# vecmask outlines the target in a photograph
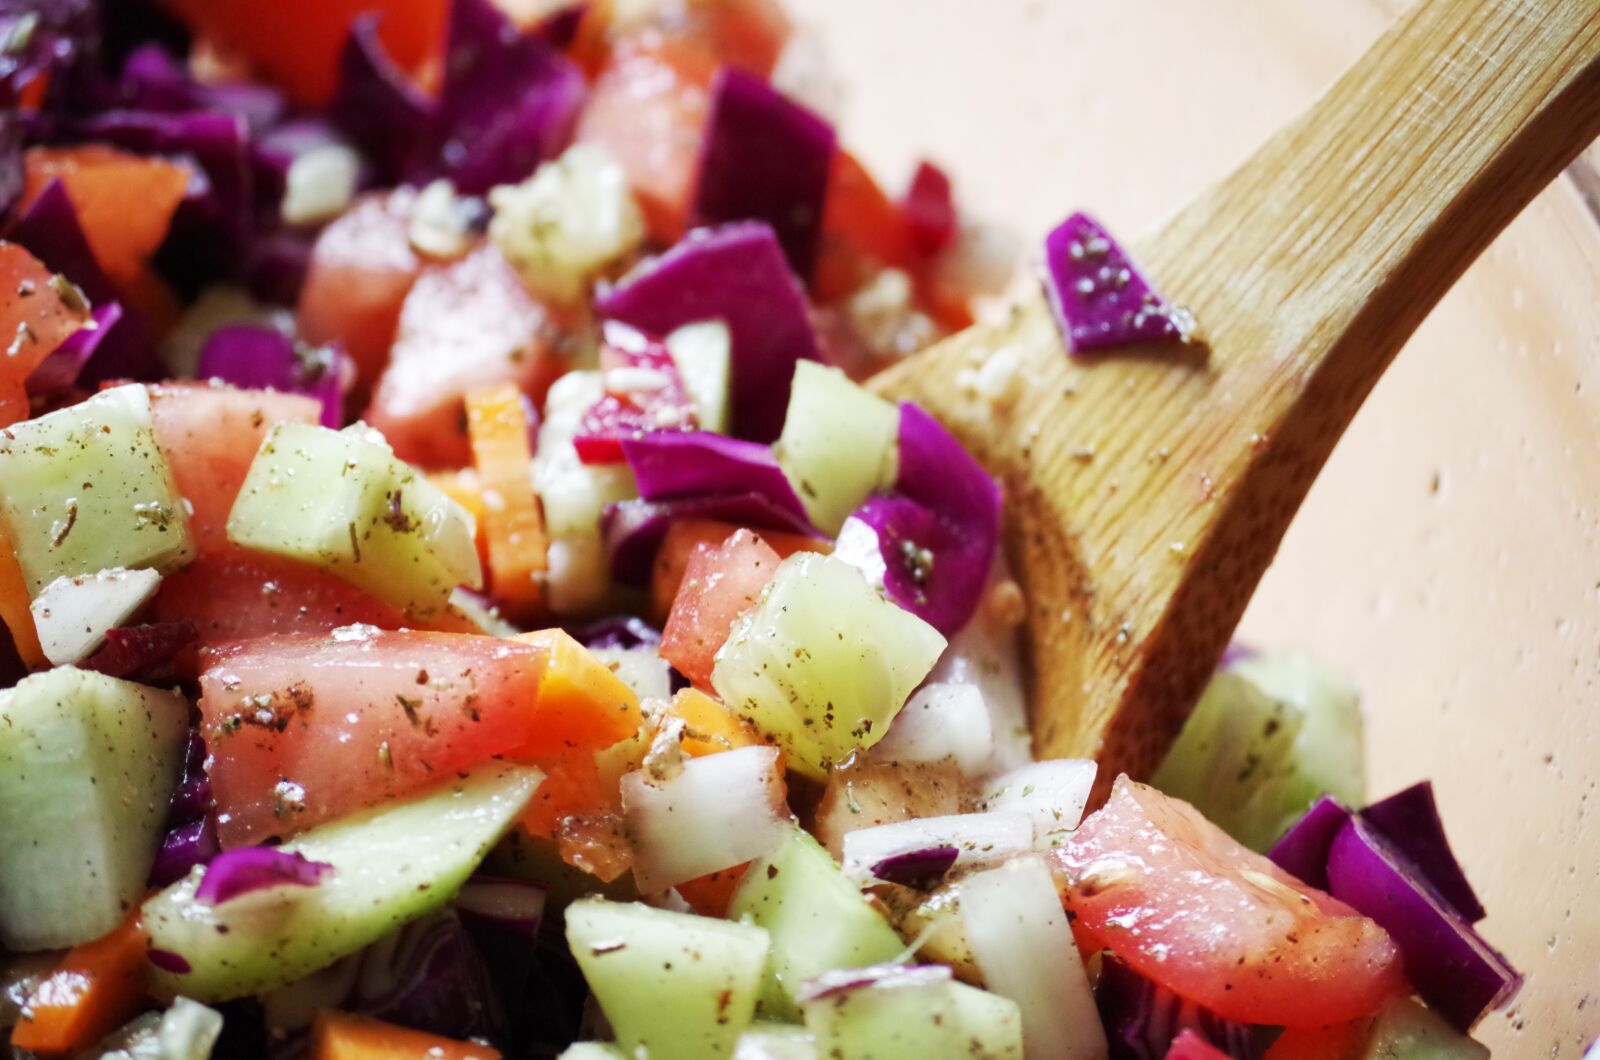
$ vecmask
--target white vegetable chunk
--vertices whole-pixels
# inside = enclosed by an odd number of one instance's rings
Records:
[[[145,603],[153,597],[161,582],[161,573],[150,569],[129,570],[117,568],[86,575],[56,578],[32,600],[30,607],[43,652],[52,665],[76,663],[91,654],[104,643],[108,630],[121,626]]]
[[[887,858],[940,847],[954,847],[958,850],[955,867],[994,861],[1031,850],[1034,838],[1032,821],[1026,814],[987,812],[918,819],[875,826],[846,833],[842,841],[843,869],[847,877],[861,885],[873,879],[873,868]]]
[[[887,736],[874,751],[874,758],[881,761],[931,763],[950,759],[967,776],[980,776],[986,772],[994,755],[994,736],[990,713],[980,690],[974,685],[930,681],[914,692],[894,721]]]
[[[985,807],[991,811],[1025,813],[1033,820],[1037,844],[1041,848],[1052,846],[1079,824],[1097,774],[1097,764],[1091,760],[1059,759],[1031,763],[1008,772],[991,781],[985,796]]]

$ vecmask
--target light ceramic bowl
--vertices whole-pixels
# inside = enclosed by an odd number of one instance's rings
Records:
[[[1487,1019],[1476,1032],[1499,1056],[1579,1058],[1600,1032],[1600,231],[1583,196],[1600,185],[1580,172],[1556,183],[1508,230],[1436,310],[1370,397],[1309,498],[1246,617],[1241,635],[1256,644],[1303,644],[1352,675],[1365,693],[1372,794],[1433,778],[1453,841],[1491,914],[1482,929],[1529,977],[1513,1009]],[[888,181],[900,180],[924,153],[949,167],[963,203],[1035,240],[1071,208],[1089,207],[1120,233],[1139,233],[1231,167],[1350,63],[1395,15],[1401,0],[791,0],[841,85],[843,137]]]

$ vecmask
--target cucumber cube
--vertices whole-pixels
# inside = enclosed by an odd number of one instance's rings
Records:
[[[404,924],[423,917],[447,903],[523,809],[543,777],[537,769],[497,765],[482,768],[438,790],[407,802],[386,804],[309,830],[279,848],[335,867],[316,885],[303,888],[274,888],[215,905],[199,902],[194,894],[205,870],[197,870],[148,900],[141,915],[153,948],[177,955],[190,969],[186,972],[153,970],[154,988],[165,996],[181,995],[207,1002],[222,1001],[279,988],[370,944]]]
[[[482,573],[475,545],[475,524],[471,515],[411,467],[398,460],[380,435],[361,424],[339,431],[297,422],[278,423],[262,443],[230,512],[227,529],[231,542],[320,566],[398,607],[413,619],[427,619],[445,612],[456,586],[482,587]]]
[[[169,797],[178,780],[189,706],[181,696],[71,667],[61,667],[29,677],[0,695],[0,836],[0,940],[11,951],[64,947],[99,937],[117,926],[142,893],[162,833]]]
[[[726,323],[714,320],[684,325],[666,336],[665,343],[687,391],[695,405],[698,423],[701,429],[718,433],[728,433],[730,408],[731,338]]]
[[[635,903],[615,903],[597,899],[575,901],[566,911],[566,933],[571,950],[625,1052],[662,1060],[700,1060],[733,1055],[739,1035],[751,1024],[770,946],[766,932],[757,927],[662,910]]]
[[[838,1060],[916,1060],[920,1058],[962,1057],[972,1060],[1023,1060],[1023,1048],[1020,1010],[1014,1001],[952,980],[949,968],[940,966],[878,968],[879,979],[869,985],[839,985],[830,989],[829,977],[813,982],[816,989],[802,1004],[807,1029],[814,1035],[820,1054]]]
[[[760,1004],[763,1017],[782,1020],[799,1019],[798,998],[802,983],[826,972],[890,962],[897,958],[905,948],[899,935],[842,872],[827,851],[804,830],[792,826],[782,844],[770,854],[751,863],[730,902],[728,916],[765,928],[771,940],[772,957],[764,982]]]
[[[790,751],[790,768],[821,780],[832,765],[881,740],[908,697],[933,668],[947,642],[931,625],[883,598],[856,569],[835,557],[801,552],[781,562],[760,603],[738,620],[716,658],[711,682],[724,702]]]
[[[874,490],[891,486],[896,475],[899,414],[897,407],[851,381],[842,371],[810,361],[802,361],[797,365],[783,431],[772,449],[776,458],[818,529],[836,536],[847,516]]]
[[[152,430],[148,391],[141,385],[108,388],[78,404],[0,430],[0,510],[31,596],[56,579],[116,568],[152,568],[167,572],[188,562],[194,552],[180,498]]]
[[[1485,1046],[1460,1033],[1438,1014],[1409,999],[1396,998],[1390,1001],[1380,1012],[1364,1050],[1360,1055],[1361,1060],[1488,1060],[1490,1052]]]

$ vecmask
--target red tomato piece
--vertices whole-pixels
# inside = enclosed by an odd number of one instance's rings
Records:
[[[680,373],[665,345],[629,329],[607,328],[607,341],[599,353],[608,392],[583,415],[573,442],[580,460],[587,464],[617,463],[623,461],[622,438],[650,431],[693,428],[696,424],[696,413]]]
[[[219,837],[226,848],[302,831],[321,822],[418,790],[491,758],[519,756],[536,733],[538,691],[548,653],[541,647],[493,637],[437,633],[352,631],[329,635],[268,637],[207,651],[201,678],[203,729],[212,758],[209,772],[217,801]]]
[[[74,288],[57,280],[53,273],[20,245],[0,241],[0,349],[5,352],[0,358],[0,427],[27,418],[27,401],[23,384],[31,372],[64,340],[89,321],[88,307]]]
[[[1275,1040],[1265,1055],[1266,1060],[1355,1060],[1363,1056],[1375,1020],[1368,1018],[1350,1022],[1315,1028],[1289,1028]]]
[[[429,468],[460,467],[470,462],[471,453],[466,421],[465,394],[477,388],[510,381],[526,391],[550,379],[557,359],[542,339],[546,311],[524,289],[520,279],[494,246],[485,244],[457,262],[424,271],[405,297],[390,358],[364,419],[384,434],[400,459]]]
[[[404,69],[415,73],[438,56],[444,31],[446,0],[166,0],[162,2],[193,30],[228,52],[242,56],[261,73],[284,88],[296,104],[309,107],[326,102],[336,86],[338,57],[352,21],[360,14],[376,11],[378,34],[392,58]]]
[[[1340,902],[1299,882],[1258,854],[1244,848],[1185,803],[1120,776],[1106,805],[1089,817],[1054,855],[1067,880],[1067,905],[1081,946],[1109,949],[1145,977],[1234,1021],[1295,1027],[1319,1026],[1354,1019],[1373,1011],[1394,993],[1408,993],[1395,944],[1379,926]]]
[[[720,545],[699,544],[688,562],[683,582],[664,628],[659,654],[697,686],[709,686],[716,652],[727,639],[733,622],[754,604],[774,574],[781,557],[751,530],[741,529]]]
[[[947,248],[957,236],[958,221],[950,179],[939,166],[923,160],[918,165],[901,205],[905,225],[912,244],[920,254],[933,255]]]
[[[651,237],[662,244],[674,243],[685,229],[695,183],[699,151],[709,109],[709,84],[718,64],[697,47],[657,36],[620,46],[605,63],[593,84],[578,127],[577,139],[599,145],[621,166],[644,214]]]
[[[1212,1045],[1193,1031],[1185,1028],[1171,1044],[1166,1054],[1166,1060],[1230,1060],[1229,1055]]]
[[[24,207],[33,201],[53,179],[61,180],[95,258],[110,280],[121,288],[136,288],[149,283],[141,278],[146,264],[165,238],[174,213],[189,188],[190,174],[188,167],[162,159],[136,155],[104,145],[92,144],[69,147],[33,147],[24,152]]]
[[[907,267],[915,257],[901,209],[887,196],[860,162],[846,150],[836,152],[830,174],[817,267],[813,282],[814,295],[821,303],[847,297],[884,267]]]
[[[714,520],[692,519],[672,523],[658,551],[653,569],[651,593],[652,616],[657,623],[666,622],[683,581],[689,561],[701,545],[714,546],[722,544],[739,529],[738,525]],[[802,535],[770,530],[761,530],[761,539],[783,559],[799,551],[827,552],[831,546],[826,541]]]
[[[721,870],[679,884],[676,889],[697,915],[722,919],[726,917],[733,895],[749,866],[749,862]]]
[[[409,225],[417,193],[408,187],[391,191],[364,196],[347,212],[323,229],[315,243],[298,306],[297,323],[301,337],[314,344],[339,343],[356,363],[360,387],[370,388],[382,373],[395,337],[403,303],[422,267],[409,242]]]

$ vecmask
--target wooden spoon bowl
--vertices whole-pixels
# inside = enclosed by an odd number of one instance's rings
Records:
[[[1002,322],[969,330],[879,376],[873,385],[885,395],[915,400],[939,417],[1006,484],[1009,553],[1028,595],[1035,745],[1041,756],[1097,757],[1105,785],[1120,771],[1144,776],[1158,763],[1211,672],[1299,504],[1343,430],[1393,355],[1476,255],[1600,130],[1600,8],[1590,0],[1425,0],[1409,11],[1309,110],[1133,250],[1160,290],[1196,313],[1204,349],[1153,347],[1082,359],[1067,355],[1042,297],[1025,299]],[[1001,386],[969,385],[994,357]]]

